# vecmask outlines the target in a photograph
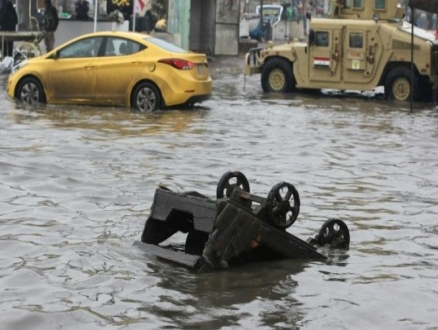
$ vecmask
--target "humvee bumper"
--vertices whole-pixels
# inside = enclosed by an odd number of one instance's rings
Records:
[[[308,259],[325,260],[326,256],[316,249],[320,246],[328,246],[338,248],[348,248],[350,239],[348,228],[341,220],[333,219],[326,221],[316,236],[304,241],[286,231],[286,228],[292,225],[298,216],[300,203],[298,193],[291,183],[282,182],[274,186],[266,199],[249,193],[249,185],[244,175],[239,172],[228,172],[220,179],[217,189],[217,200],[215,201],[195,192],[176,193],[162,187],[156,189],[153,203],[140,240],[134,244],[147,253],[190,269],[196,272],[208,272],[225,269],[233,266],[250,262],[287,258],[292,259]],[[184,246],[167,246],[160,245],[177,232],[187,234]]]
[[[248,53],[245,56],[245,63],[244,74],[247,75],[251,75],[261,73],[263,64],[263,62],[260,55],[260,51],[264,48],[257,47],[259,48],[254,48],[250,49]]]

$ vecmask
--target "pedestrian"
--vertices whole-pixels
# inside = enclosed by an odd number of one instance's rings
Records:
[[[88,14],[89,10],[89,4],[87,0],[78,0],[75,4],[75,13],[76,13],[75,17],[78,21],[79,20],[87,21],[89,18]]]
[[[422,12],[419,18],[418,18],[416,22],[416,26],[420,28],[425,30],[428,29],[429,23],[426,13]]]
[[[16,26],[18,22],[17,14],[11,2],[6,0],[1,0],[2,6],[0,10],[0,31],[16,31]],[[2,46],[2,53],[3,57],[8,56],[12,56],[13,52],[13,41],[5,41]]]
[[[55,42],[55,32],[57,29],[59,21],[57,12],[56,8],[52,5],[51,0],[45,0],[44,24],[44,40],[47,52],[53,50]]]
[[[307,19],[307,15],[306,15],[308,11],[309,7],[309,5],[308,0],[302,0],[302,12],[303,28],[303,32],[304,36],[307,36],[308,34]]]

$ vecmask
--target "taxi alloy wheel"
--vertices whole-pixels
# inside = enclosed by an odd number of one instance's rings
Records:
[[[278,92],[282,93],[286,92],[292,92],[294,89],[296,84],[295,80],[293,76],[292,67],[292,63],[282,58],[274,58],[268,60],[264,66],[262,72],[261,82],[263,91],[266,92]]]
[[[410,69],[406,67],[397,67],[392,69],[388,75],[385,82],[385,97],[391,100],[402,101],[409,101],[413,93],[414,100],[418,97],[418,80],[415,73],[413,77]],[[411,81],[413,82],[413,88],[412,90]]]
[[[156,86],[149,82],[141,82],[135,89],[133,95],[131,105],[132,103],[133,108],[141,112],[145,112],[154,111],[158,109],[161,105],[161,96]]]
[[[20,101],[26,104],[32,105],[38,103],[44,102],[45,98],[44,97],[44,92],[41,83],[35,78],[31,77],[27,77],[22,80],[19,85],[17,89],[16,96]]]

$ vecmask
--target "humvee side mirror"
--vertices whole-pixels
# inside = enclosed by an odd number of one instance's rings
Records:
[[[315,32],[314,30],[310,30],[309,32],[309,36],[308,39],[309,45],[311,45],[315,44]]]

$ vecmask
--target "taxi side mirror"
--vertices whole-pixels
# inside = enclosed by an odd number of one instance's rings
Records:
[[[60,58],[59,57],[59,50],[57,50],[52,54],[51,58],[56,59]]]

